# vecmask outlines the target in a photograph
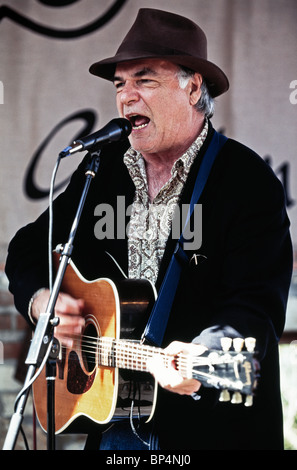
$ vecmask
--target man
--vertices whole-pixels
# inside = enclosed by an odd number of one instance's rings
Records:
[[[229,138],[218,155],[199,201],[203,208],[202,227],[202,244],[185,249],[188,261],[184,264],[162,345],[174,357],[180,351],[199,355],[208,348],[219,349],[222,337],[254,337],[261,366],[261,377],[252,408],[218,402],[218,391],[204,387],[195,379],[183,377],[173,366],[165,366],[162,361],[150,360],[148,366],[160,385],[153,423],[153,436],[157,436],[160,449],[283,449],[282,418],[279,384],[278,343],[284,324],[285,311],[292,266],[292,251],[282,186],[270,168],[252,151]],[[173,232],[173,210],[189,204],[197,174],[214,132],[210,121],[213,111],[213,98],[227,91],[229,85],[225,74],[215,65],[207,60],[206,39],[201,29],[190,20],[174,14],[152,9],[141,9],[134,23],[114,57],[92,64],[90,73],[112,81],[117,89],[117,106],[119,115],[128,119],[133,128],[128,142],[114,144],[104,148],[101,168],[90,190],[75,243],[72,259],[85,278],[114,277],[117,271],[110,255],[130,278],[147,278],[159,289],[176,244]],[[17,308],[33,325],[46,306],[49,294],[47,276],[47,212],[34,223],[20,230],[10,245],[6,268]],[[94,208],[102,202],[115,208],[118,195],[125,197],[126,207],[132,207],[126,239],[98,239],[95,228]],[[54,245],[66,241],[84,180],[84,161],[73,176],[68,188],[55,202]],[[81,332],[85,324],[81,316],[84,302],[61,292],[54,311],[61,321],[55,333],[61,343],[71,347],[73,335]],[[120,423],[104,434],[100,448],[138,448],[137,436],[132,444],[124,445],[130,427]],[[145,432],[145,424],[138,433]]]

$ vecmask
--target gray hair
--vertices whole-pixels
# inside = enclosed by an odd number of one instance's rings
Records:
[[[214,100],[211,96],[208,89],[207,85],[204,78],[201,85],[201,95],[199,100],[195,106],[196,110],[204,115],[209,118],[213,117],[214,111]],[[196,73],[192,70],[182,66],[178,68],[177,76],[181,88],[184,89],[188,83],[190,78]]]

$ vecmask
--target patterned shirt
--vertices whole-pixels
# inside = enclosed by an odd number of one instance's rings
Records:
[[[148,194],[148,186],[144,160],[141,153],[130,147],[123,158],[136,189],[131,211],[130,221],[128,229],[128,258],[129,262],[128,273],[128,278],[141,279],[147,279],[154,283],[156,282],[160,265],[162,259],[169,234],[171,230],[174,211],[179,202],[180,196],[190,170],[192,164],[197,154],[205,141],[208,131],[208,121],[206,120],[204,127],[201,133],[198,137],[181,157],[175,161],[171,170],[171,177],[167,183],[163,186],[153,201],[150,201]]]

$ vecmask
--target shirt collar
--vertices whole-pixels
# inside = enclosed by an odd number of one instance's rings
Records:
[[[170,187],[175,177],[179,179],[180,183],[184,184],[186,180],[193,162],[204,142],[207,136],[209,125],[207,118],[206,120],[203,129],[199,135],[182,156],[177,159],[174,163],[171,170],[171,178],[169,184]],[[142,154],[131,146],[124,155],[124,162],[135,185],[137,191],[142,193],[142,197],[144,197],[145,188],[147,187],[145,164]]]

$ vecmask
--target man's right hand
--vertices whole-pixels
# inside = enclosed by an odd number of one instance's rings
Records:
[[[55,333],[54,335],[61,344],[70,348],[73,346],[74,337],[80,334],[85,324],[85,320],[82,316],[82,312],[84,307],[84,301],[81,299],[75,299],[67,294],[63,293],[59,293],[55,307],[55,316],[59,318],[59,325],[55,329]],[[47,289],[39,293],[34,300],[31,307],[31,314],[34,320],[38,320],[40,313],[45,312],[47,307],[50,295],[50,291]]]

